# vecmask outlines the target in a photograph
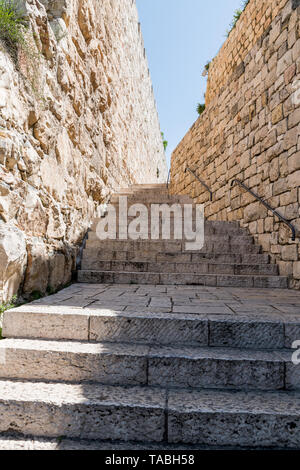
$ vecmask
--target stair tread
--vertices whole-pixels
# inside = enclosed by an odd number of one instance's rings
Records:
[[[89,405],[117,406],[134,407],[157,408],[164,409],[166,402],[166,390],[153,387],[129,386],[90,384],[78,384],[56,383],[4,380],[0,380],[0,403],[17,402],[25,402],[48,403],[59,406],[76,404]]]
[[[220,251],[220,253],[207,251],[207,252],[202,251],[200,252],[194,251],[190,251],[182,253],[178,253],[174,254],[174,252],[170,252],[166,250],[166,251],[157,252],[157,254],[162,254],[167,255],[174,256],[177,254],[193,254],[201,256],[210,255],[208,256],[221,255],[226,255],[235,256],[235,253],[229,252]],[[108,250],[109,253],[139,253],[138,249],[135,251],[131,251],[119,249],[115,249],[113,250]],[[83,250],[87,253],[93,253],[95,249],[90,247],[87,247]],[[264,257],[269,255],[263,253],[259,253],[253,255],[257,256]],[[249,254],[247,253],[243,253],[240,255],[245,256],[249,256]]]
[[[222,273],[216,274],[202,274],[185,272],[181,273],[168,273],[162,272],[140,271],[125,271],[103,270],[87,269],[85,270],[80,270],[81,273],[89,272],[102,273],[114,273],[120,275],[120,274],[131,275],[129,274],[138,275],[156,275],[160,274],[168,276],[181,276],[185,275],[189,276],[210,277],[233,277],[238,279],[242,279],[251,277],[260,278],[269,278],[287,279],[287,277],[283,276],[268,274],[264,275],[258,274],[247,274],[243,275],[231,274]]]
[[[0,450],[65,450],[81,451],[84,450],[137,450],[141,451],[150,450],[177,450],[203,450],[211,449],[211,447],[205,446],[199,446],[179,444],[157,443],[141,443],[113,441],[85,440],[61,438],[57,438],[25,437],[21,438],[18,436],[0,435]]]
[[[131,264],[145,264],[150,265],[156,264],[158,265],[162,263],[157,261],[145,260],[140,259],[121,261],[123,260],[112,260],[110,261],[103,259],[98,258],[97,262],[105,263],[126,264],[126,263]],[[248,266],[261,266],[265,267],[265,263],[250,263],[224,262],[220,262],[208,260],[203,260],[203,264],[211,264],[219,266],[243,266],[241,267]],[[164,261],[162,265],[172,265],[176,264],[181,265],[195,265],[195,266],[199,265],[199,262],[195,262],[191,261],[192,262],[172,261]],[[269,264],[272,266],[277,266],[273,265]]]
[[[279,391],[241,391],[173,389],[168,391],[168,405],[166,402],[167,390],[154,387],[103,385],[99,384],[72,384],[0,380],[0,403],[47,403],[60,408],[64,405],[100,406],[109,407],[114,406],[132,408],[147,408],[174,411],[180,413],[222,413],[235,414],[245,413],[253,415],[258,414],[293,416],[300,417],[300,393],[296,391],[291,392]]]
[[[280,415],[292,415],[300,417],[300,392],[268,391],[236,391],[232,390],[228,391],[220,390],[185,390],[179,389],[177,390],[170,390],[168,400],[168,409],[183,413],[199,412],[202,413],[223,413],[236,414],[245,413],[253,415],[257,414]]]
[[[183,358],[192,360],[207,359],[211,359],[231,361],[244,361],[248,362],[252,361],[261,362],[291,362],[291,350],[249,350],[234,348],[224,348],[176,346],[152,345],[129,343],[98,342],[94,343],[71,341],[53,341],[38,339],[6,339],[0,342],[0,350],[7,350],[11,349],[16,350],[56,352],[91,355],[135,356],[142,357]]]

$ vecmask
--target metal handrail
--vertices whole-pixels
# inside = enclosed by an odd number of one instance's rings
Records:
[[[203,185],[210,194],[210,201],[214,200],[213,199],[213,193],[206,183],[200,178],[198,176],[191,168],[187,167],[185,169],[185,174],[188,171]]]
[[[235,183],[237,183],[244,189],[260,202],[270,211],[276,216],[291,229],[292,233],[292,240],[295,241],[296,239],[296,230],[295,228],[290,222],[274,209],[265,201],[244,184],[241,180],[237,179],[235,179],[231,182],[231,186],[232,188]]]
[[[171,168],[170,168],[168,173],[167,184],[167,190],[169,187],[170,178],[171,172]]]

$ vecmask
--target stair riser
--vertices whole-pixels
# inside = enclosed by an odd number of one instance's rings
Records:
[[[85,283],[129,284],[150,285],[198,285],[214,287],[242,287],[251,288],[255,287],[260,288],[287,288],[287,279],[282,277],[270,276],[245,276],[237,277],[234,275],[221,275],[181,274],[170,274],[127,272],[112,272],[90,271],[78,271],[78,282]]]
[[[211,358],[191,359],[183,357],[147,356],[140,356],[113,354],[90,354],[50,351],[43,350],[35,351],[21,349],[17,350],[7,349],[5,353],[5,363],[0,363],[0,379],[15,379],[66,382],[72,383],[95,382],[114,385],[145,385],[166,387],[199,388],[231,388],[243,390],[280,390],[285,388],[285,383],[288,388],[296,387],[300,388],[300,383],[290,384],[289,376],[285,374],[285,366],[283,362],[261,361],[237,359],[215,359]]]
[[[188,205],[193,204],[194,208],[195,206],[193,200],[186,196],[175,196],[169,197],[166,195],[157,196],[152,194],[147,195],[139,194],[134,196],[127,194],[121,194],[116,196],[114,195],[110,200],[110,204],[118,208],[119,206],[119,197],[127,197],[127,202],[128,208],[133,205],[138,204],[142,204],[146,207],[151,208],[151,205],[161,205],[166,204],[170,206],[170,207],[175,204],[183,205],[188,204]]]
[[[159,263],[137,262],[119,262],[99,261],[85,257],[82,263],[82,269],[85,270],[97,271],[134,272],[182,273],[203,274],[220,274],[253,275],[278,275],[278,269],[277,265],[246,265],[214,264],[202,263],[198,264],[172,263]]]
[[[131,241],[109,240],[105,241],[101,240],[87,240],[86,245],[87,248],[95,250],[120,251],[134,251],[138,252],[141,251],[157,253],[161,252],[176,253],[191,253],[186,250],[186,242],[170,241]],[[241,244],[219,243],[214,243],[206,242],[201,250],[197,250],[193,253],[209,252],[216,253],[224,252],[222,253],[234,253],[243,254],[246,252],[252,254],[260,254],[260,247],[253,244],[247,244],[249,245]]]
[[[234,244],[239,245],[253,245],[253,241],[252,237],[246,236],[233,237],[228,235],[219,236],[213,235],[209,235],[209,240],[205,240],[205,243],[213,244],[218,243]],[[146,244],[151,242],[158,243],[170,242],[179,246],[180,242],[185,241],[189,241],[183,236],[182,240],[174,240],[173,235],[173,231],[171,227],[171,239],[163,239],[161,232],[159,235],[160,238],[157,240],[151,238],[151,228],[148,232],[148,240],[142,241],[144,240],[137,240],[137,242]],[[98,236],[96,232],[89,232],[88,242],[98,241],[96,242],[101,241]],[[106,243],[110,241],[123,242],[121,243],[130,242],[136,242],[128,237],[128,240],[123,241],[118,239],[119,235],[119,231],[117,228],[116,235],[116,240],[107,240],[109,241],[104,240]]]
[[[163,232],[161,225],[158,232],[156,226],[154,235],[152,237],[152,232],[151,227],[146,230],[142,237],[138,241],[155,241],[153,242],[159,241],[163,242],[168,241],[190,241],[185,235],[184,230],[182,230],[182,236],[178,237],[177,233],[174,234],[174,229],[171,224],[169,232]],[[204,242],[210,245],[213,243],[240,244],[249,245],[253,245],[253,238],[242,235],[232,236],[222,235],[218,235],[206,233],[204,235]],[[118,225],[115,232],[113,232],[113,236],[108,240],[124,241],[124,233],[128,233],[129,229],[129,224],[120,229],[119,229]],[[98,236],[96,231],[90,231],[88,241],[102,241]],[[133,241],[129,235],[125,241]],[[196,228],[193,228],[194,233],[195,232]],[[134,227],[134,234],[136,229]],[[120,236],[121,231],[122,231],[122,235]],[[141,230],[139,228],[137,230]]]
[[[4,314],[2,334],[4,338],[34,338],[57,339],[84,341],[88,341],[89,321],[89,316],[84,314],[80,315],[80,310],[77,315],[64,315],[59,313],[59,306],[57,309],[57,314],[37,313],[17,311],[11,311],[9,315],[8,314]]]
[[[225,236],[238,237],[249,237],[247,230],[240,228],[228,226],[216,228],[210,225],[205,222],[205,227],[204,232],[206,236],[227,237]],[[95,219],[92,225],[91,224],[91,229],[92,233],[95,233],[99,222],[104,219]],[[137,216],[128,216],[127,220],[128,226],[132,221],[136,220]],[[170,218],[171,230],[174,226],[174,217],[171,213]],[[116,216],[116,224],[117,230],[119,227],[119,217],[117,211]],[[193,218],[192,226],[194,230],[196,226],[195,219]],[[148,222],[150,228],[151,226],[151,216],[148,216]],[[161,230],[162,224],[162,219],[160,219],[159,226]],[[122,222],[121,227],[124,227],[124,224]],[[178,223],[177,219],[175,223]]]
[[[33,351],[20,349],[16,350],[5,350],[5,363],[0,362],[0,379],[16,379],[75,383],[90,382],[98,382],[103,384],[120,385],[147,385],[147,358],[142,356],[138,356],[111,354],[95,354],[73,353],[61,351]]]
[[[152,252],[114,251],[110,251],[85,249],[83,259],[85,261],[94,260],[111,261],[152,262],[196,263],[209,262],[217,263],[240,264],[252,264],[265,265],[269,263],[269,256],[262,254],[244,254],[202,253],[166,253]]]
[[[0,424],[0,432],[19,433],[29,436],[52,437],[63,436],[70,438],[143,442],[162,442],[167,438],[168,443],[179,444],[192,444],[218,446],[271,447],[279,447],[300,448],[300,420],[299,415],[287,412],[284,414],[251,412],[227,411],[200,411],[192,409],[188,412],[180,410],[178,405],[173,408],[172,399],[167,412],[162,408],[153,408],[146,406],[103,405],[90,403],[68,404],[60,405],[42,402],[19,401],[15,402],[0,402],[1,419]]]
[[[268,363],[253,361],[227,361],[208,359],[193,361],[181,358],[176,359],[172,358],[155,358],[149,360],[149,384],[170,387],[215,388],[243,390],[279,390],[284,388],[285,382],[284,363]]]
[[[300,448],[300,418],[287,412],[286,416],[282,416],[274,414],[259,414],[250,412],[242,413],[226,413],[185,412],[175,411],[169,410],[168,433],[170,443],[185,443],[203,445],[235,446],[256,447],[254,448],[269,447],[289,447]]]
[[[165,414],[163,409],[147,406],[127,406],[120,404],[102,405],[90,403],[66,404],[60,406],[52,403],[22,401],[21,396],[19,402],[0,402],[0,432],[18,433],[43,437],[53,437],[64,436],[72,438],[114,440],[152,442],[163,442],[165,427]]]
[[[254,349],[274,349],[291,348],[293,342],[300,338],[300,323],[286,323],[256,320],[247,321],[243,319],[220,318],[216,315],[210,316],[206,314],[195,317],[195,315],[164,314],[163,316],[137,316],[133,314],[124,315],[120,313],[115,316],[81,314],[75,315],[43,314],[42,323],[38,319],[41,314],[16,311],[11,311],[4,315],[3,336],[9,338],[40,338],[56,340],[73,340],[99,342],[136,343],[153,344],[203,346]]]
[[[202,319],[184,320],[175,320],[175,314],[172,320],[148,318],[120,317],[116,318],[95,316],[90,319],[90,337],[92,341],[127,342],[162,344],[169,345],[184,344],[192,346],[226,347],[243,349],[274,349],[291,348],[293,342],[300,336],[300,324],[296,325],[257,321],[234,320],[218,320],[217,315],[211,319],[207,314]]]

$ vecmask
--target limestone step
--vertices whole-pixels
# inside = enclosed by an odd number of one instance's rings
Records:
[[[132,194],[130,192],[126,193],[118,194],[113,194],[110,199],[110,204],[118,205],[120,201],[120,197],[127,197],[128,206],[135,204],[142,204],[148,206],[152,204],[171,204],[169,205],[178,204],[190,204],[195,205],[190,197],[185,195],[181,196],[171,196],[166,193],[164,194],[149,193],[145,194],[141,193],[136,194]]]
[[[215,251],[214,253],[207,253],[203,252],[199,253],[184,253],[180,254],[168,253],[157,253],[156,257],[156,261],[191,262],[195,263],[205,262],[208,260],[213,263],[220,263],[243,264],[269,264],[270,260],[269,255],[265,254],[256,253],[252,254],[246,253],[227,253],[221,252],[219,253]],[[130,251],[127,259],[130,261]]]
[[[177,232],[172,224],[168,227],[163,229],[161,223],[158,228],[152,229],[150,224],[143,232],[143,235],[137,241],[141,241],[154,242],[158,241],[173,242],[183,241],[185,243],[190,240],[185,234],[183,229],[179,239]],[[206,234],[204,237],[204,246],[211,246],[214,244],[240,244],[245,246],[245,252],[249,244],[251,245],[255,244],[253,238],[248,235],[242,234],[238,235],[218,234]],[[126,241],[135,241],[130,238],[130,224],[126,224],[128,225],[116,226],[116,229],[112,228],[110,238],[103,241],[115,240]],[[89,231],[88,236],[88,246],[91,241],[102,241],[98,234],[103,232],[102,227],[100,227],[101,232],[97,231]],[[134,235],[136,232],[136,225],[133,227]],[[104,231],[107,232],[107,226]],[[140,236],[139,232],[136,236]],[[137,230],[140,232],[140,227]],[[152,235],[153,232],[156,235]]]
[[[73,438],[90,439],[155,442],[160,442],[164,441],[165,425],[166,391],[150,387],[125,387],[83,384],[73,384],[9,381],[2,380],[0,384],[0,432],[18,433],[27,436],[53,437],[64,436]]]
[[[82,269],[95,271],[134,272],[168,273],[181,273],[204,274],[220,274],[253,275],[267,275],[271,276],[278,275],[278,266],[269,264],[240,264],[218,263],[213,263],[210,261],[199,263],[146,262],[144,261],[107,261],[91,257],[84,256],[82,263]]]
[[[288,287],[288,278],[281,276],[254,275],[206,274],[172,273],[142,272],[130,272],[78,270],[78,282],[84,283],[109,284],[138,284],[145,285],[149,284],[158,285],[191,285],[225,287],[270,288],[276,288],[283,289]]]
[[[135,194],[144,193],[165,194],[169,194],[168,190],[167,185],[163,184],[153,185],[149,184],[147,185],[132,185],[129,187],[123,188],[118,190],[117,194],[130,193]]]
[[[94,249],[86,248],[84,251],[84,261],[94,260],[113,261],[137,261],[162,262],[185,263],[204,263],[209,261],[211,263],[247,264],[269,264],[271,258],[266,254],[246,254],[214,252],[215,253],[195,252],[193,253],[189,252],[183,253],[147,251],[143,252],[133,251],[105,251],[101,249]]]
[[[168,393],[168,442],[224,446],[267,447],[283,447],[300,449],[300,395],[296,392],[246,392],[224,391],[191,391],[175,390]]]
[[[135,184],[130,186],[130,188],[134,191],[155,190],[158,191],[164,190],[168,190],[167,184],[163,184],[165,183],[161,184]]]
[[[247,229],[242,228],[234,223],[230,222],[224,222],[221,224],[217,223],[217,221],[207,221],[206,219],[204,227],[205,231],[205,235],[216,235],[223,236],[221,235],[244,236],[249,236]],[[95,218],[91,226],[91,231],[96,231],[97,224],[104,218]],[[127,216],[128,223],[129,223],[137,218],[135,216]],[[174,220],[174,216],[172,212],[170,216],[171,225],[172,227]],[[117,211],[116,217],[117,225],[119,225],[119,219]],[[193,228],[195,225],[195,219],[193,216]],[[149,214],[148,221],[150,225],[151,219]],[[160,224],[161,226],[162,219],[160,219]]]
[[[91,249],[107,251],[145,251],[182,253],[189,253],[186,249],[186,241],[167,240],[169,241],[161,240],[100,240],[95,237],[95,239],[88,239],[86,242],[86,247]],[[261,250],[260,246],[254,245],[252,241],[246,243],[226,242],[209,242],[205,242],[201,250],[190,251],[190,253],[214,252],[218,253],[222,252],[227,253],[237,253],[241,254],[246,253],[255,254],[259,254]]]
[[[213,448],[210,446],[196,446],[192,445],[160,443],[146,443],[114,441],[89,440],[77,439],[67,439],[62,437],[54,438],[28,437],[24,436],[22,437],[5,433],[5,434],[0,435],[0,450],[15,450],[20,451],[25,450],[29,451],[36,450],[54,450],[73,451],[96,450],[100,451],[115,450],[135,450],[142,451],[149,450],[162,451],[167,450],[171,451],[186,450],[192,451],[199,450],[216,450],[215,446]],[[228,450],[228,448],[224,449],[219,447],[217,450]]]
[[[169,308],[149,306],[148,311],[133,304],[134,310],[124,311],[124,304],[114,305],[115,301],[103,301],[97,304],[91,300],[87,307],[81,309],[70,302],[44,304],[37,301],[8,311],[4,313],[2,334],[6,338],[17,338],[84,341],[99,342],[132,343],[167,345],[177,345],[222,348],[255,349],[263,349],[267,350],[291,348],[294,341],[298,340],[300,336],[300,315],[289,314],[290,306],[282,307],[282,311],[277,314],[263,313],[262,306],[251,305],[243,307],[240,314],[232,310],[222,302],[208,302],[203,305],[189,306],[185,303],[181,306],[174,307],[172,313]]]
[[[95,382],[113,385],[146,385],[170,388],[178,387],[189,388],[213,388],[249,390],[269,390],[300,389],[300,373],[297,373],[298,368],[291,363],[292,351],[267,351],[230,349],[152,346],[131,344],[67,342],[15,339],[8,339],[0,342],[0,379],[17,379],[22,380],[73,383]]]
[[[300,395],[296,392],[234,391],[204,390],[200,391],[186,390],[167,390],[149,387],[129,387],[83,384],[72,384],[0,381],[0,433],[17,433],[27,436],[53,437],[62,436],[70,438],[130,441],[145,443],[197,444],[202,445],[260,447],[275,447],[300,448]]]
[[[238,245],[240,244],[245,246],[252,245],[254,242],[252,237],[243,235],[241,236],[224,235],[210,235],[208,240],[204,240],[206,246],[208,243],[209,245],[214,244],[234,244]],[[118,238],[115,240],[103,240],[107,243],[110,241],[131,242],[138,243],[152,243],[156,244],[163,243],[171,243],[180,247],[183,242],[185,245],[185,237],[183,241],[175,239],[167,240],[152,240],[149,235],[149,240],[119,240]],[[91,231],[88,235],[88,241],[101,241],[98,236],[96,232]],[[116,230],[117,237],[119,232],[119,229]],[[151,235],[151,230],[150,228],[148,234]]]

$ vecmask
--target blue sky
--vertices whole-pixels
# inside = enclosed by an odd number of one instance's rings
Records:
[[[204,94],[206,87],[206,78],[202,77],[202,72],[205,64],[215,56],[225,39],[226,31],[232,20],[234,11],[241,6],[243,0],[136,0],[156,99],[157,103],[161,126],[169,143],[167,154],[169,161],[171,153],[197,118],[196,107],[198,102],[204,103]]]

